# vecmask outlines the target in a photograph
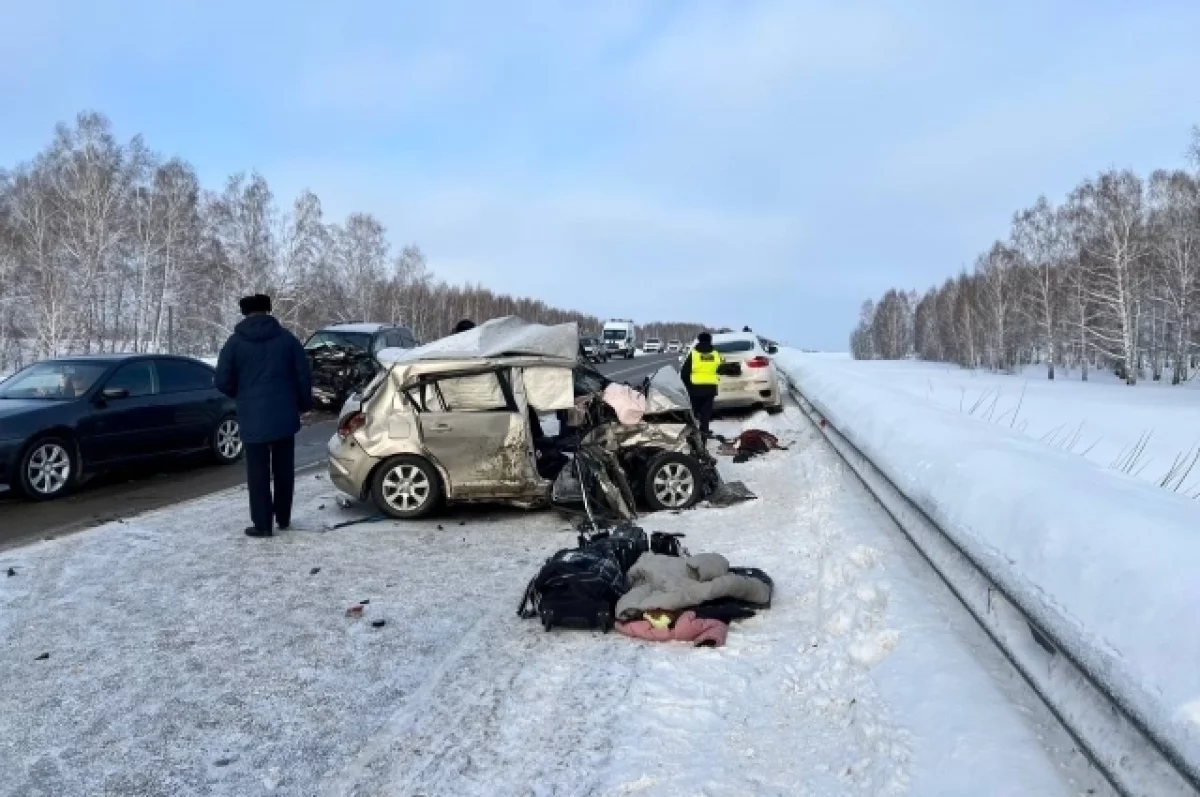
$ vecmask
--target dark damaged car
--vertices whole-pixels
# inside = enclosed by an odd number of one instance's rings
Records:
[[[305,350],[309,358],[312,374],[314,404],[321,409],[334,410],[341,408],[347,398],[365,386],[380,370],[377,354],[384,349],[413,349],[419,343],[407,327],[373,323],[336,324],[317,331],[305,342]]]
[[[329,473],[335,486],[357,499],[372,499],[381,511],[394,518],[423,518],[445,502],[506,502],[528,507],[549,505],[619,520],[636,516],[637,504],[652,510],[688,508],[709,495],[719,484],[716,466],[697,429],[685,388],[673,368],[665,368],[638,388],[617,386],[579,362],[576,325],[545,327],[506,317],[409,352],[386,352],[395,357],[343,411],[337,432],[329,442]]]

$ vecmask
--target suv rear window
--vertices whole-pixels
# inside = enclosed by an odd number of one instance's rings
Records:
[[[714,349],[718,352],[723,354],[745,352],[754,350],[755,346],[754,342],[747,340],[732,340],[712,344]]]

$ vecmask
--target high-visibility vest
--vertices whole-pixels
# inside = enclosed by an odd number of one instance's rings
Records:
[[[705,385],[710,386],[715,386],[719,384],[718,368],[722,362],[720,355],[714,351],[703,353],[693,349],[690,355],[691,359],[691,367],[690,380],[692,385],[699,386]]]

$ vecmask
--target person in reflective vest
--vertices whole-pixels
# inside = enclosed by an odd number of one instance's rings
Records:
[[[720,354],[713,349],[711,333],[698,334],[696,344],[683,363],[681,370],[681,377],[687,388],[694,412],[700,425],[701,433],[709,437],[714,404],[718,389],[719,378],[718,371],[723,362]]]

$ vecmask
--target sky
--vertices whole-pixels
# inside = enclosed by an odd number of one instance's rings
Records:
[[[1007,229],[1011,215],[1043,194],[1057,201],[1084,177],[1113,166],[1141,170],[1183,166],[1191,127],[1200,123],[1200,3],[1110,0],[839,2],[796,0],[462,0],[369,2],[0,0],[6,34],[0,65],[0,166],[28,160],[50,141],[55,124],[89,108],[107,114],[122,139],[141,133],[151,149],[192,162],[207,187],[218,188],[229,173],[258,171],[284,206],[305,188],[320,196],[328,220],[365,210],[384,221],[394,247],[418,243],[438,277],[531,296],[601,316],[743,326],[802,347],[844,350],[861,302],[893,286],[923,290],[966,267]]]

